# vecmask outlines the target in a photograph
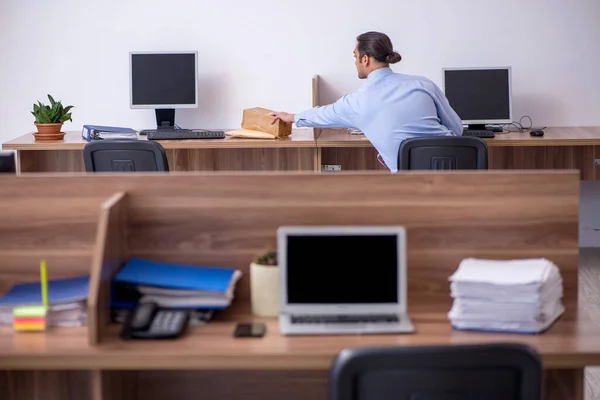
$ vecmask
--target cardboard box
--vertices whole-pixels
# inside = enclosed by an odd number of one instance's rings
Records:
[[[243,117],[241,127],[244,129],[268,133],[273,135],[274,137],[281,138],[289,136],[292,132],[292,124],[285,123],[279,119],[275,124],[272,125],[273,117],[268,115],[274,111],[263,108],[257,107],[250,109],[245,109],[243,112]]]

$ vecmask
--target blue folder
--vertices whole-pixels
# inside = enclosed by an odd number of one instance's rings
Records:
[[[88,297],[89,283],[89,276],[82,276],[73,278],[48,280],[48,296],[49,304],[66,303],[84,300]],[[33,282],[14,285],[5,295],[0,298],[0,307],[20,305],[40,304],[42,303],[40,282]]]
[[[131,258],[124,266],[116,276],[114,282],[126,283],[140,285],[152,286],[175,289],[205,291],[210,291],[225,292],[231,284],[232,278],[235,272],[234,268],[209,267],[185,265],[157,262],[138,258]]]

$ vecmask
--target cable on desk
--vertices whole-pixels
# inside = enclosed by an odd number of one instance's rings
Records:
[[[525,115],[520,118],[518,122],[516,121],[506,124],[501,124],[489,125],[491,126],[495,126],[499,127],[503,129],[503,133],[517,132],[522,133],[529,131],[533,129],[533,122],[531,116]],[[529,124],[527,126],[523,125],[523,120],[529,120]],[[544,127],[536,129],[546,129],[545,125]]]

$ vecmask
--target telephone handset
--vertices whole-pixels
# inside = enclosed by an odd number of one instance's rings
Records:
[[[122,328],[121,335],[122,339],[171,339],[179,337],[184,331],[188,325],[190,314],[188,310],[177,310],[160,308],[156,303],[150,302],[146,303],[139,303],[133,311],[131,312]]]

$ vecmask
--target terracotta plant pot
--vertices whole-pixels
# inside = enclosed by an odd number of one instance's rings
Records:
[[[64,138],[65,133],[60,131],[64,123],[45,124],[41,124],[35,123],[38,132],[33,134],[36,140],[60,140]]]

